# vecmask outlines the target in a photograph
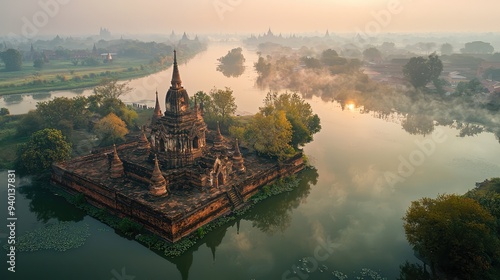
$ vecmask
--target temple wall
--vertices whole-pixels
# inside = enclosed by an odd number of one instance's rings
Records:
[[[51,181],[56,184],[62,186],[71,193],[80,193],[84,194],[88,202],[98,207],[104,207],[121,217],[127,217],[143,225],[148,230],[170,241],[177,241],[217,218],[231,212],[233,206],[225,192],[221,193],[211,200],[196,206],[194,210],[182,215],[178,215],[171,220],[162,212],[154,209],[147,205],[142,204],[103,185],[95,183],[57,165],[54,165]],[[291,175],[303,169],[304,163],[301,154],[280,164],[277,164],[272,168],[248,178],[236,187],[245,201],[257,192],[259,188],[278,178]],[[187,175],[179,172],[179,174],[172,174],[170,179],[176,180],[174,177]]]

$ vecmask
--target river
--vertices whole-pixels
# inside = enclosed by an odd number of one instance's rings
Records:
[[[405,238],[402,218],[411,201],[425,196],[432,197],[445,193],[463,193],[474,187],[476,182],[500,175],[500,145],[493,134],[485,133],[470,137],[457,137],[458,131],[452,128],[439,126],[430,136],[412,135],[403,130],[396,119],[383,120],[362,112],[353,105],[343,108],[336,102],[325,102],[316,97],[307,100],[321,119],[322,129],[304,149],[315,170],[308,170],[300,174],[301,182],[297,190],[268,199],[236,221],[208,234],[199,244],[177,259],[166,259],[136,242],[116,234],[112,229],[79,211],[59,197],[38,189],[22,174],[16,174],[20,180],[16,195],[17,239],[30,231],[66,221],[69,226],[81,225],[85,232],[82,246],[62,252],[51,250],[17,253],[16,277],[3,279],[255,279],[341,279],[337,275],[347,275],[349,279],[395,279],[399,274],[399,265],[406,261],[417,262]],[[186,63],[179,65],[183,85],[191,95],[200,90],[207,92],[214,87],[228,87],[233,88],[239,114],[256,113],[266,93],[254,86],[256,75],[252,67],[257,58],[255,51],[242,49],[246,60],[246,71],[238,78],[229,78],[216,71],[216,59],[226,54],[237,43],[215,43]],[[124,102],[153,105],[156,88],[163,101],[170,82],[171,69],[147,77],[131,80],[129,84],[135,91],[124,96]],[[34,107],[37,99],[25,94],[20,102],[6,104],[13,114],[23,113]],[[90,90],[75,92],[64,91],[51,93],[51,97],[90,94]],[[6,172],[0,172],[1,198],[7,197],[6,184]],[[2,217],[5,217],[6,200],[2,199]],[[294,275],[294,267],[305,268]],[[2,234],[0,238],[5,245],[6,235]],[[1,275],[5,273],[5,263]]]

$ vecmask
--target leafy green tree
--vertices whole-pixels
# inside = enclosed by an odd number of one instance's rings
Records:
[[[412,57],[408,63],[403,67],[403,74],[406,79],[416,88],[422,88],[426,86],[429,82],[433,81],[437,81],[443,69],[443,65],[439,57],[435,54],[431,54],[427,59],[423,57]]]
[[[219,58],[218,61],[222,64],[243,64],[245,61],[245,59],[242,53],[242,48],[238,47],[228,51],[227,55],[224,56]]]
[[[285,112],[286,117],[292,127],[292,138],[290,143],[293,147],[298,148],[313,140],[313,135],[321,130],[320,120],[317,114],[313,114],[311,106],[301,97],[296,93],[285,93],[278,95],[277,91],[273,93],[269,92],[264,101],[264,107],[259,108],[263,114],[267,116],[279,111]]]
[[[107,146],[114,143],[119,143],[124,141],[125,135],[129,132],[125,123],[125,122],[113,113],[110,113],[97,122],[94,128],[95,132],[100,136],[101,141],[100,146]]]
[[[495,233],[496,221],[494,217],[477,202],[473,199],[455,195],[440,195],[436,199],[424,198],[412,202],[403,219],[406,236],[408,241],[419,254],[430,263],[433,276],[438,271],[443,273],[451,279],[457,278],[462,279],[484,279],[484,275],[491,268],[493,260],[498,260],[500,253],[500,243],[498,237]]]
[[[67,142],[61,131],[56,129],[46,128],[32,134],[28,142],[18,146],[18,165],[25,169],[31,173],[40,173],[48,170],[52,164],[52,163],[62,161],[70,158],[71,152],[71,144]]]
[[[215,88],[210,91],[211,103],[211,107],[209,110],[215,119],[220,122],[222,126],[227,127],[235,113],[237,108],[233,94],[233,92],[230,88],[226,87],[224,90]]]
[[[374,61],[378,60],[382,58],[382,54],[378,49],[374,47],[371,47],[363,51],[363,56],[365,60],[370,61]]]
[[[451,55],[453,52],[453,47],[450,43],[446,43],[441,45],[440,51],[442,55]]]
[[[8,108],[6,108],[2,107],[1,109],[0,107],[0,116],[10,115],[8,114],[10,114],[10,110],[9,112]]]
[[[21,137],[25,137],[30,135],[41,128],[45,128],[44,122],[42,118],[39,113],[35,110],[30,110],[27,114],[22,117],[17,128],[17,135]]]
[[[267,115],[261,113],[257,113],[250,122],[245,132],[244,137],[247,143],[260,154],[266,155],[271,157],[275,157],[282,160],[294,154],[293,148],[289,144],[292,139],[292,128],[290,123],[287,119],[284,111],[277,111]]]
[[[5,51],[1,53],[0,52],[0,57],[3,61],[5,65],[5,70],[9,72],[14,71],[20,71],[22,66],[22,55],[18,50],[14,49],[9,49]]]

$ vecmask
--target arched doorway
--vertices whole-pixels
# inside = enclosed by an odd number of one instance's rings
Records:
[[[166,150],[165,145],[165,143],[162,137],[161,139],[160,137],[159,146],[160,151],[164,151]]]
[[[224,181],[224,177],[222,172],[219,172],[217,177],[218,185],[219,186],[224,184],[225,183]]]
[[[198,149],[199,147],[199,140],[198,136],[195,136],[192,142],[192,145],[193,149]]]

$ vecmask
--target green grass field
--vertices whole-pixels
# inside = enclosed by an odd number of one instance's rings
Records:
[[[144,59],[126,58],[117,58],[111,63],[101,63],[95,66],[72,65],[71,61],[64,60],[54,60],[44,65],[43,69],[37,69],[33,67],[32,63],[24,62],[23,66],[21,71],[10,72],[0,71],[0,95],[19,93],[35,92],[56,90],[71,89],[95,86],[105,77],[110,77],[120,79],[127,79],[137,77],[145,76],[163,69],[168,65],[150,65],[148,60]]]

